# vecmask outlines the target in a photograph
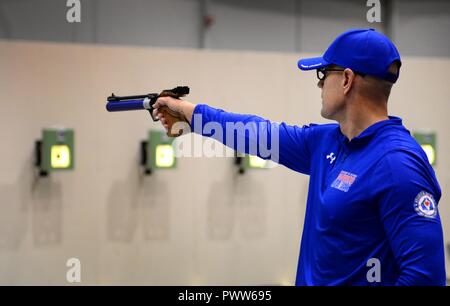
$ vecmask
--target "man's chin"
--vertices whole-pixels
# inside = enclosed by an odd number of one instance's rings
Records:
[[[330,114],[329,114],[322,108],[321,112],[321,116],[326,119],[331,119],[329,120],[333,119],[329,117],[331,117]]]

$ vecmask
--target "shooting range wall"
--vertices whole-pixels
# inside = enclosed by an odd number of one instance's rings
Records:
[[[181,158],[175,170],[158,172],[151,176],[142,177],[138,166],[140,141],[145,139],[149,128],[160,128],[145,111],[109,113],[105,110],[106,97],[112,92],[123,95],[153,92],[178,85],[190,85],[192,94],[186,99],[240,113],[252,113],[274,120],[298,125],[328,122],[320,117],[321,100],[315,73],[300,72],[296,66],[297,59],[307,54],[142,48],[42,43],[0,42],[0,137],[2,141],[0,153],[0,284],[66,284],[66,260],[75,257],[81,260],[82,284],[123,284],[188,285],[192,284],[255,285],[290,284],[294,282],[307,193],[308,177],[279,166],[267,171],[254,171],[238,178],[231,158]],[[409,130],[432,130],[437,132],[437,164],[435,168],[443,193],[440,205],[446,243],[450,242],[450,199],[447,191],[450,187],[450,161],[449,116],[450,88],[445,73],[450,70],[450,58],[411,58],[404,58],[400,80],[394,88],[389,102],[390,114],[400,116]],[[75,129],[75,171],[52,173],[49,178],[37,179],[33,173],[33,144],[41,135],[41,128],[53,125],[61,125]],[[447,270],[449,275],[450,262],[447,256]]]

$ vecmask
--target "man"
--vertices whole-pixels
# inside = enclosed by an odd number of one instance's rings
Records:
[[[193,126],[194,130],[207,136],[198,126],[217,121],[225,129],[225,122],[262,123],[277,127],[279,135],[279,163],[295,171],[310,175],[309,191],[296,280],[296,285],[445,285],[445,271],[443,237],[442,228],[437,206],[442,193],[433,170],[428,161],[426,155],[404,127],[400,118],[388,116],[387,103],[392,85],[397,81],[401,64],[400,55],[392,42],[382,34],[371,29],[367,30],[350,30],[337,37],[322,57],[299,60],[298,67],[302,70],[317,70],[318,86],[322,91],[322,106],[321,115],[325,118],[335,120],[339,124],[310,125],[301,127],[272,123],[257,116],[233,114],[204,105],[198,105],[170,98],[159,98],[155,108],[165,105],[185,115]],[[259,140],[260,134],[256,128],[244,137],[250,141]],[[163,115],[156,110],[154,114],[159,115],[163,125],[169,128]],[[219,139],[231,148],[236,148],[234,143]],[[202,123],[192,119],[193,115],[201,115]]]

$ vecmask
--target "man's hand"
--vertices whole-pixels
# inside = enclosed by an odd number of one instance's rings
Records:
[[[185,100],[172,98],[172,97],[167,96],[158,98],[156,102],[153,106],[154,110],[153,111],[153,116],[158,117],[166,130],[167,131],[169,127],[166,119],[163,112],[159,112],[159,107],[166,106],[173,111],[179,113],[184,116],[189,123],[191,123],[192,115],[196,105],[192,103]]]

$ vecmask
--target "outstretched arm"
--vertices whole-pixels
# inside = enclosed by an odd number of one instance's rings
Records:
[[[312,133],[313,128],[306,126],[301,127],[289,125],[285,123],[278,124],[257,116],[248,114],[237,114],[214,108],[204,104],[194,104],[185,100],[179,100],[168,97],[164,97],[158,99],[154,106],[155,110],[154,115],[159,117],[165,128],[169,128],[163,114],[158,112],[159,107],[166,105],[171,109],[184,115],[191,125],[194,132],[207,137],[211,137],[231,148],[239,152],[258,156],[264,159],[270,159],[283,165],[295,171],[310,175],[310,160],[312,155],[310,150]]]

